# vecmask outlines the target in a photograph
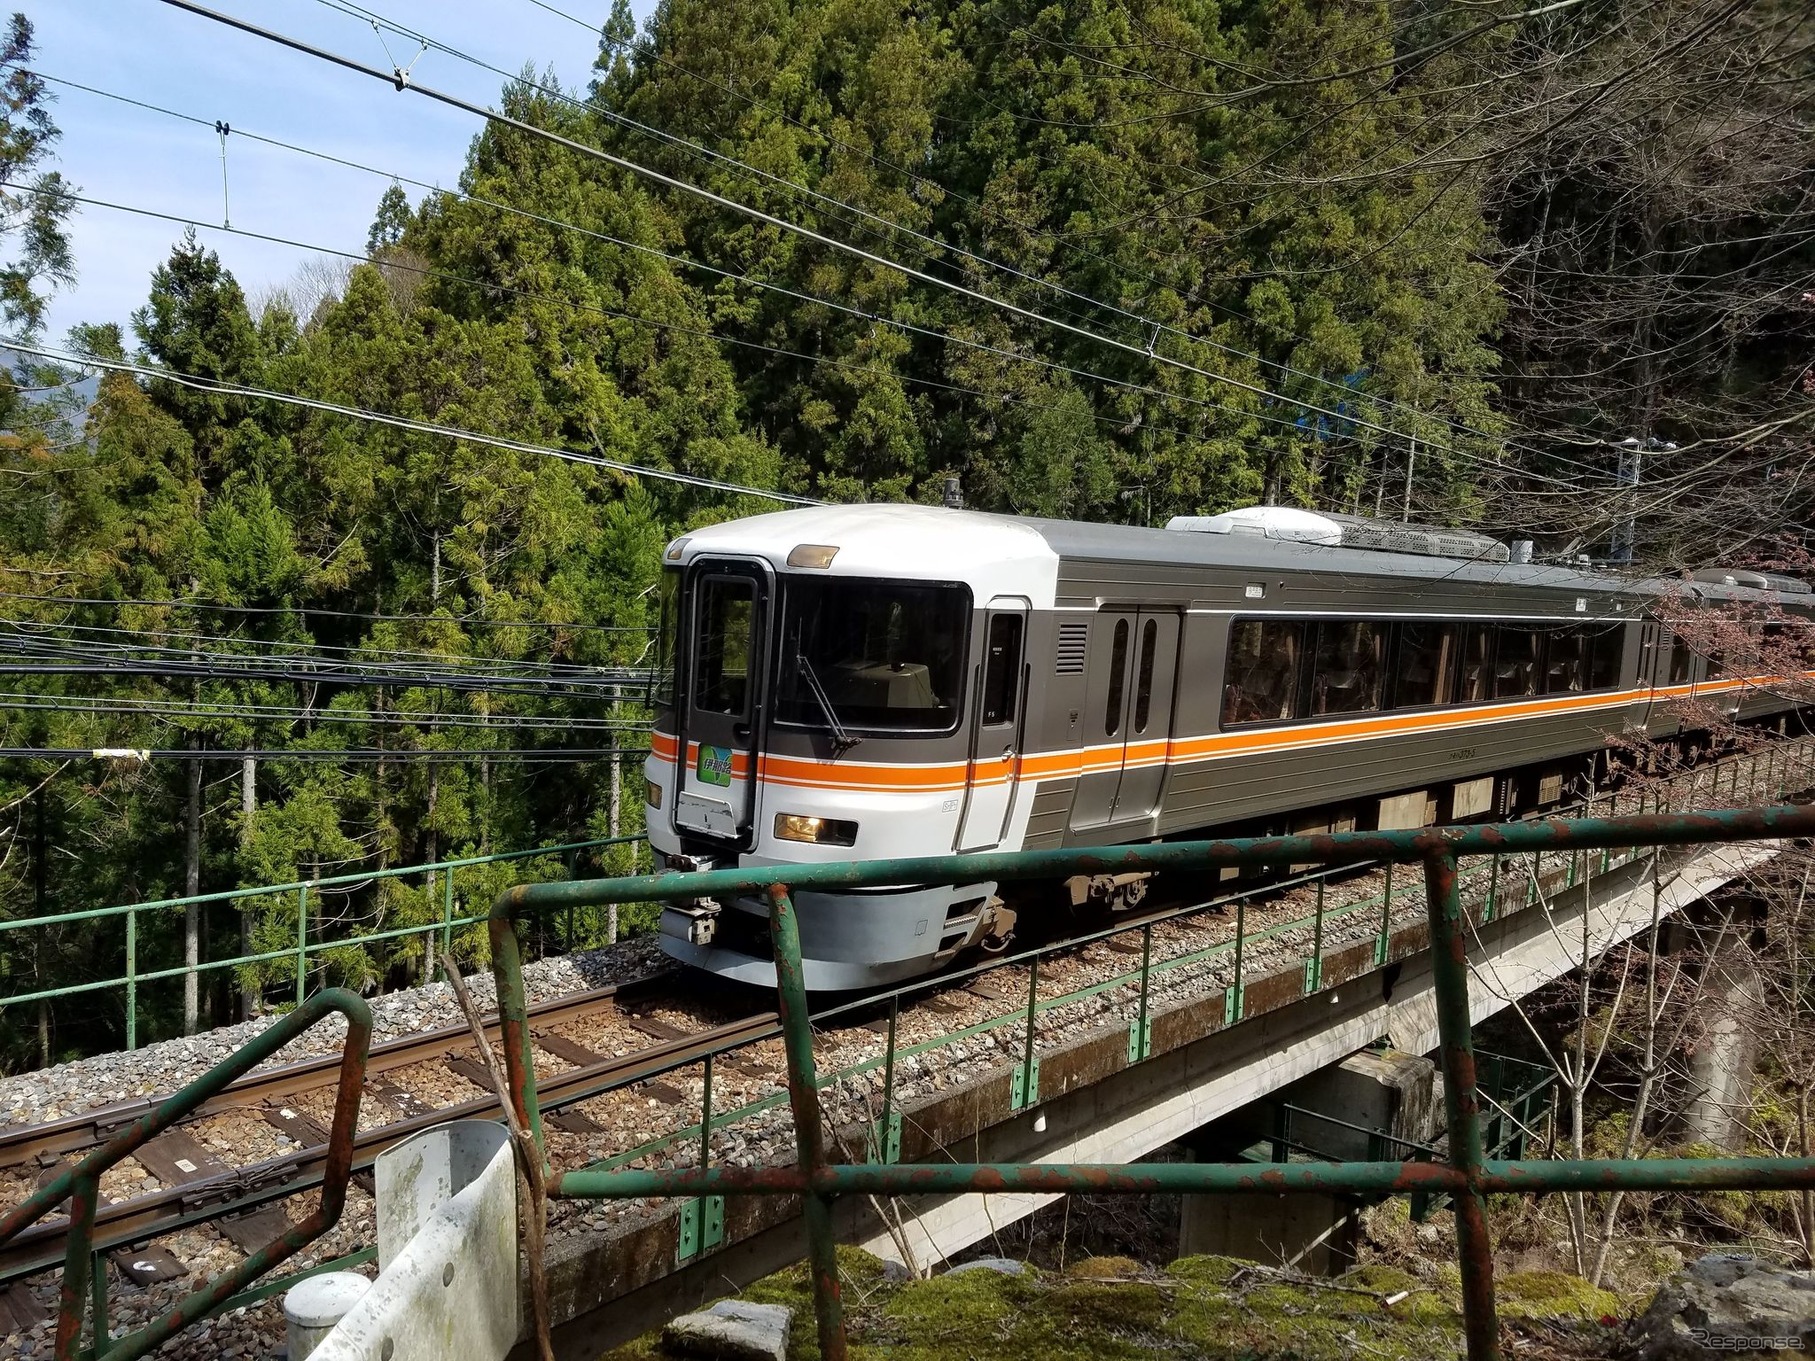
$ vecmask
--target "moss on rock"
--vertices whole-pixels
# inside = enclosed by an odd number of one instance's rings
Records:
[[[1310,1281],[1260,1265],[1221,1257],[1187,1257],[1158,1272],[1122,1258],[1090,1258],[1056,1274],[1029,1269],[1016,1277],[982,1269],[906,1283],[889,1281],[875,1257],[841,1248],[847,1323],[853,1356],[878,1361],[938,1361],[958,1355],[982,1361],[1137,1361],[1159,1355],[1189,1355],[1213,1361],[1346,1361],[1358,1355],[1412,1361],[1461,1352],[1461,1322],[1454,1294],[1387,1266],[1360,1267],[1333,1281]],[[1502,1277],[1499,1293],[1503,1318],[1595,1319],[1619,1311],[1615,1297],[1563,1272],[1523,1272]],[[749,1288],[743,1298],[793,1307],[789,1361],[817,1361],[818,1347],[808,1273],[798,1264]],[[656,1361],[664,1356],[657,1333],[610,1353],[606,1361]]]
[[[1621,1311],[1619,1299],[1610,1291],[1595,1287],[1582,1277],[1559,1271],[1526,1271],[1505,1274],[1495,1281],[1499,1315],[1503,1319],[1574,1319],[1592,1321],[1618,1316]]]

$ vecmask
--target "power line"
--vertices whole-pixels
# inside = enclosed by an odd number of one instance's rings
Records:
[[[666,261],[849,314],[863,320],[987,353],[1004,359],[1176,403],[1222,412],[1291,429],[1303,429],[1302,418],[1235,408],[1208,399],[1165,390],[897,319],[597,232],[574,224],[479,197],[410,180],[417,186],[662,258]],[[1024,399],[801,352],[521,288],[400,261],[386,261],[386,267],[518,297],[542,301],[611,318],[822,365],[1041,410],[1059,409]],[[159,211],[60,191],[57,198],[365,263],[367,255]],[[406,177],[253,133],[244,134],[254,140],[396,181]],[[181,120],[213,127],[206,119],[35,72],[40,77]],[[1465,450],[1448,450],[1457,457],[1496,474],[1510,471],[1502,464]],[[1523,468],[1517,475],[1578,493],[1574,484]],[[1154,430],[1194,439],[1198,433],[1156,424]],[[1124,421],[1092,411],[1091,418],[1101,424],[1124,426]],[[1360,418],[1337,415],[1337,420],[1368,425]],[[1277,397],[1279,403],[1303,406],[1290,398]],[[41,192],[30,186],[18,185],[25,192]],[[1602,471],[1577,464],[1596,476]]]
[[[825,504],[812,498],[740,485],[668,470],[654,469],[597,456],[519,441],[311,398],[182,373],[159,366],[150,366],[53,350],[16,338],[0,336],[0,345],[75,366],[94,367],[168,381],[200,391],[253,397],[315,410],[428,435],[433,435],[520,453],[547,456],[585,466],[591,466],[713,490],[802,505]]]
[[[1202,368],[1149,347],[1141,347],[936,276],[924,270],[888,258],[646,166],[630,158],[579,142],[493,109],[275,31],[186,0],[162,0],[165,4],[369,77],[578,152],[802,238],[937,287],[944,288],[988,306],[1163,365],[1279,403],[1388,436],[1405,439],[1407,435],[1359,416],[1340,413],[1303,400],[1284,397],[1261,385]],[[1467,456],[1441,441],[1426,438],[1427,445],[1458,456]],[[408,32],[392,24],[393,32]]]
[[[192,658],[239,660],[255,658],[290,662],[324,660],[331,664],[355,664],[381,656],[389,664],[444,666],[484,676],[486,667],[500,668],[518,677],[587,681],[617,669],[635,669],[635,662],[600,665],[504,657],[471,656],[459,653],[400,648],[369,642],[341,645],[299,640],[269,640],[232,635],[200,634],[154,628],[132,628],[0,618],[0,629],[12,628],[15,633],[0,632],[0,646],[51,655],[62,649],[81,647],[99,653],[143,654],[148,651]],[[159,643],[120,643],[107,638],[63,637],[68,633],[94,633],[165,640]],[[180,647],[166,645],[171,642],[186,644]]]
[[[275,706],[232,703],[222,704],[125,698],[65,698],[33,692],[0,692],[0,701],[8,711],[26,711],[116,715],[171,719],[242,721],[250,723],[288,723],[329,724],[393,728],[409,727],[446,731],[466,729],[525,730],[559,730],[648,734],[649,723],[621,722],[557,714],[545,716],[511,713],[484,715],[469,713],[352,712],[327,707],[311,709],[297,706]]]
[[[543,94],[699,156],[726,163],[767,182],[881,224],[918,242],[922,259],[931,259],[935,251],[955,255],[1129,320],[1151,341],[1164,334],[1314,383],[1348,396],[1354,391],[1347,384],[1253,354],[1210,337],[1194,335],[1120,305],[1088,295],[993,258],[941,240],[856,205],[832,197],[684,137],[636,120],[617,110],[601,105],[582,102],[562,91],[510,73],[419,32],[395,23],[371,8],[344,0],[317,0],[325,6],[412,39],[480,69]],[[801,127],[914,179],[988,211],[986,206],[912,171],[892,164],[769,106],[658,56],[654,58],[704,83],[710,84]],[[1449,417],[1424,412],[1389,397],[1370,395],[1375,404],[1441,422],[1487,440],[1500,439]],[[574,16],[538,0],[530,2],[592,32],[599,31]],[[1240,318],[1238,312],[1190,295],[1190,300]],[[1034,235],[1059,240],[1055,235],[1036,228],[1024,228]],[[1106,263],[1105,257],[1078,247],[1087,257]],[[1159,285],[1160,280],[1137,271],[1137,275]],[[1410,432],[1394,431],[1404,439],[1418,438]],[[1078,318],[1082,314],[1067,308],[1070,315]]]
[[[1030,354],[1009,350],[933,328],[902,321],[847,304],[760,281],[697,262],[665,257],[818,305],[823,305],[871,322],[983,352],[1014,362],[1089,380],[1152,397],[1289,427],[1299,426],[1293,417],[1246,411],[1204,398],[1175,393]],[[666,322],[595,304],[398,260],[388,260],[383,267],[533,301],[540,301],[657,330],[684,334],[775,355],[933,387],[991,399],[993,394],[868,366],[861,366],[672,322]],[[0,187],[196,228],[364,263],[370,260],[368,255],[57,189],[52,191],[0,180]],[[769,492],[753,492],[758,495],[816,505],[824,502]],[[554,219],[540,219],[554,226],[585,230]],[[1028,409],[1057,409],[1048,405],[1021,401]],[[1094,416],[1100,423],[1119,424],[1113,417]]]
[[[34,594],[0,590],[0,598],[83,606],[142,607],[258,615],[294,615],[353,620],[408,623],[452,623],[463,627],[478,626],[493,628],[535,628],[561,631],[649,633],[655,630],[653,625],[600,625],[569,621],[509,620],[493,619],[477,616],[373,613],[312,606],[255,606],[193,600],[148,599],[125,597],[80,597]],[[0,569],[26,573],[29,569],[9,568],[0,563]],[[68,625],[68,627],[92,628],[101,626]]]
[[[483,759],[504,758],[520,759],[528,763],[567,763],[648,755],[648,748],[531,748],[401,749],[234,749],[56,748],[0,747],[0,759],[105,760],[139,764],[149,761],[241,762],[248,759],[264,761],[422,762],[432,764],[450,764]]]

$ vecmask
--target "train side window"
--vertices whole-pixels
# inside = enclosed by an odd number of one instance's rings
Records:
[[[1453,624],[1420,623],[1400,625],[1398,659],[1393,687],[1392,708],[1414,708],[1444,703],[1449,696],[1458,660],[1458,627]]]
[[[1235,620],[1230,628],[1222,714],[1222,725],[1278,721],[1293,718],[1296,712],[1307,623],[1303,620]]]
[[[1121,723],[1129,636],[1129,624],[1127,618],[1117,620],[1113,635],[1104,723],[1105,735],[1116,736]]]
[[[998,614],[991,617],[987,634],[981,722],[986,726],[1012,723],[1016,716],[1021,665],[1023,618],[1020,614]]]
[[[1491,678],[1494,631],[1491,625],[1475,624],[1467,627],[1464,643],[1457,703],[1471,703],[1485,701],[1491,697]]]
[[[1624,651],[1625,627],[1620,625],[1603,626],[1590,635],[1588,689],[1603,690],[1618,687]]]
[[[1383,674],[1383,624],[1365,620],[1326,620],[1319,624],[1313,669],[1312,710],[1313,715],[1366,712],[1380,709]]]
[[[1543,635],[1535,628],[1502,625],[1496,628],[1493,698],[1498,699],[1529,696],[1536,694]]]
[[[1136,734],[1145,733],[1149,722],[1157,648],[1158,623],[1156,619],[1150,618],[1145,621],[1142,631],[1141,647],[1137,671],[1137,683],[1133,729]]]
[[[1583,691],[1587,680],[1589,638],[1582,629],[1573,628],[1550,634],[1546,651],[1544,694],[1556,694]]]
[[[1672,635],[1668,675],[1668,683],[1673,685],[1689,683],[1692,677],[1694,653],[1688,642],[1679,635]]]

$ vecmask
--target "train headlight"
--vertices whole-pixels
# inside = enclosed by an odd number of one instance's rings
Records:
[[[660,809],[662,805],[664,792],[662,786],[654,781],[646,780],[646,805],[653,809]]]
[[[827,845],[854,846],[858,828],[857,822],[788,813],[777,813],[774,825],[775,836],[779,839]]]

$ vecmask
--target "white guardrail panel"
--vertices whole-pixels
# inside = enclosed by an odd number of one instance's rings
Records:
[[[506,1129],[490,1121],[458,1121],[423,1132],[381,1156],[376,1169],[381,1269],[371,1288],[312,1353],[308,1361],[501,1361],[516,1343],[521,1326],[515,1160]]]

